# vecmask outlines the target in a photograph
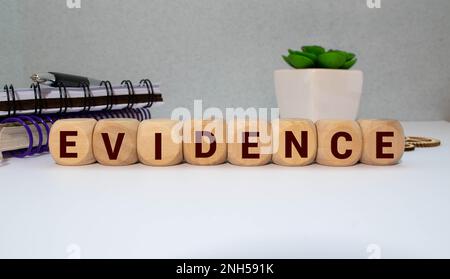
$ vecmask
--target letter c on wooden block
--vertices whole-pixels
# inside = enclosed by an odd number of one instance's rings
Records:
[[[273,139],[274,154],[272,160],[276,164],[286,166],[303,166],[311,164],[315,161],[317,150],[317,134],[316,127],[312,121],[301,119],[282,119],[278,120],[272,121]]]
[[[185,122],[183,128],[183,139],[184,141],[183,146],[184,158],[186,162],[195,165],[216,165],[225,163],[227,159],[227,125],[225,121],[217,119],[218,120],[193,120]]]
[[[137,134],[139,123],[139,121],[134,119],[106,119],[98,121],[98,122],[94,130],[93,139],[93,145],[94,155],[97,161],[101,164],[111,166],[124,166],[133,164],[138,162],[137,147]]]
[[[180,164],[183,160],[182,126],[180,121],[165,119],[153,119],[141,122],[139,126],[137,140],[137,149],[140,162],[147,165],[154,166],[170,166]]]
[[[271,124],[265,121],[249,120],[242,120],[236,119],[229,122],[228,127],[229,139],[228,148],[228,161],[232,164],[242,166],[259,166],[269,164],[272,158],[272,131]]]
[[[93,153],[93,147],[92,140],[93,132],[97,122],[95,119],[67,119],[65,120],[58,120],[52,125],[49,138],[49,149],[53,158],[57,164],[68,166],[80,166],[95,163],[96,160]]]
[[[320,164],[330,166],[351,166],[356,164],[360,160],[362,152],[362,132],[360,127],[356,121],[348,120],[318,120],[316,124],[318,136],[318,149],[316,161]]]
[[[363,138],[364,141],[361,162],[365,164],[374,165],[390,165],[397,164],[403,156],[405,147],[405,138],[403,128],[399,121],[393,120],[359,120],[358,122],[362,130]]]

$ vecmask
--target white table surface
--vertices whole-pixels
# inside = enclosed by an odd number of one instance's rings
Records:
[[[444,141],[441,147],[406,153],[400,165],[388,167],[378,167],[362,165],[345,168],[335,168],[316,165],[291,168],[272,165],[251,168],[226,165],[210,167],[199,167],[188,165],[160,168],[137,165],[126,167],[105,167],[98,165],[82,167],[58,167],[48,155],[27,159],[9,159],[0,166],[0,258],[257,258],[403,258],[450,258],[450,122],[405,122],[406,134],[436,137]]]

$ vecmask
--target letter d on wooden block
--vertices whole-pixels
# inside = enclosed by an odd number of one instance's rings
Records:
[[[180,122],[178,121],[167,119],[153,119],[151,120],[147,120],[140,123],[137,138],[137,149],[140,163],[152,166],[170,166],[180,164],[183,160],[182,126]]]
[[[317,150],[317,134],[316,127],[312,121],[299,119],[283,119],[272,121],[273,139],[274,154],[272,160],[275,164],[287,166],[303,166],[311,164],[315,161]]]
[[[232,164],[242,166],[259,166],[269,164],[272,158],[272,131],[271,124],[265,121],[247,120],[234,120],[229,122],[228,127],[228,161]]]
[[[184,122],[183,135],[184,142],[183,146],[184,158],[186,162],[196,165],[216,165],[225,163],[227,159],[227,126],[225,120],[193,120]]]
[[[348,120],[320,120],[316,122],[316,126],[318,135],[318,149],[316,161],[320,164],[330,166],[351,166],[356,164],[360,160],[362,152],[362,132],[360,126],[356,121]]]
[[[97,124],[94,130],[93,141],[93,148],[95,157],[98,162],[104,165],[115,166],[123,166],[133,164],[138,161],[137,150],[137,134],[139,123],[139,121],[132,119],[108,119],[104,120],[100,120]]]
[[[68,119],[64,120],[58,120],[52,125],[49,138],[49,149],[53,158],[57,164],[68,166],[77,166],[95,163],[95,158],[93,152],[92,139],[94,128],[97,122],[95,119]]]
[[[358,120],[359,124],[362,130],[363,138],[364,141],[361,162],[365,164],[374,165],[390,165],[397,164],[400,160],[404,153],[405,145],[405,138],[403,129],[399,121],[393,120]]]

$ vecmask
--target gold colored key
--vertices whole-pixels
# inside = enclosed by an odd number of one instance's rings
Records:
[[[405,144],[405,151],[414,151],[415,149],[415,145],[411,143],[407,142]]]
[[[424,137],[410,136],[405,139],[407,144],[411,144],[419,148],[436,147],[441,145],[441,144],[440,140],[434,138]]]

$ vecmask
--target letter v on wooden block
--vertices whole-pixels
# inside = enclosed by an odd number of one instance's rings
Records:
[[[93,144],[92,140],[93,132],[97,122],[95,119],[67,119],[65,120],[57,120],[52,126],[49,138],[49,149],[52,156],[56,163],[65,166],[80,166],[95,163],[96,160],[93,153]]]
[[[123,166],[133,164],[138,162],[137,147],[137,133],[139,125],[139,121],[132,119],[109,119],[105,120],[100,120],[95,127],[93,137],[93,147],[96,160],[101,164],[111,166]]]
[[[311,164],[315,161],[317,150],[317,133],[316,128],[313,122],[309,120],[297,119],[283,119],[279,120],[272,121],[272,127],[274,135],[273,140],[273,144],[274,152],[272,160],[275,164],[286,166],[303,166]],[[274,134],[278,132],[278,137]]]

